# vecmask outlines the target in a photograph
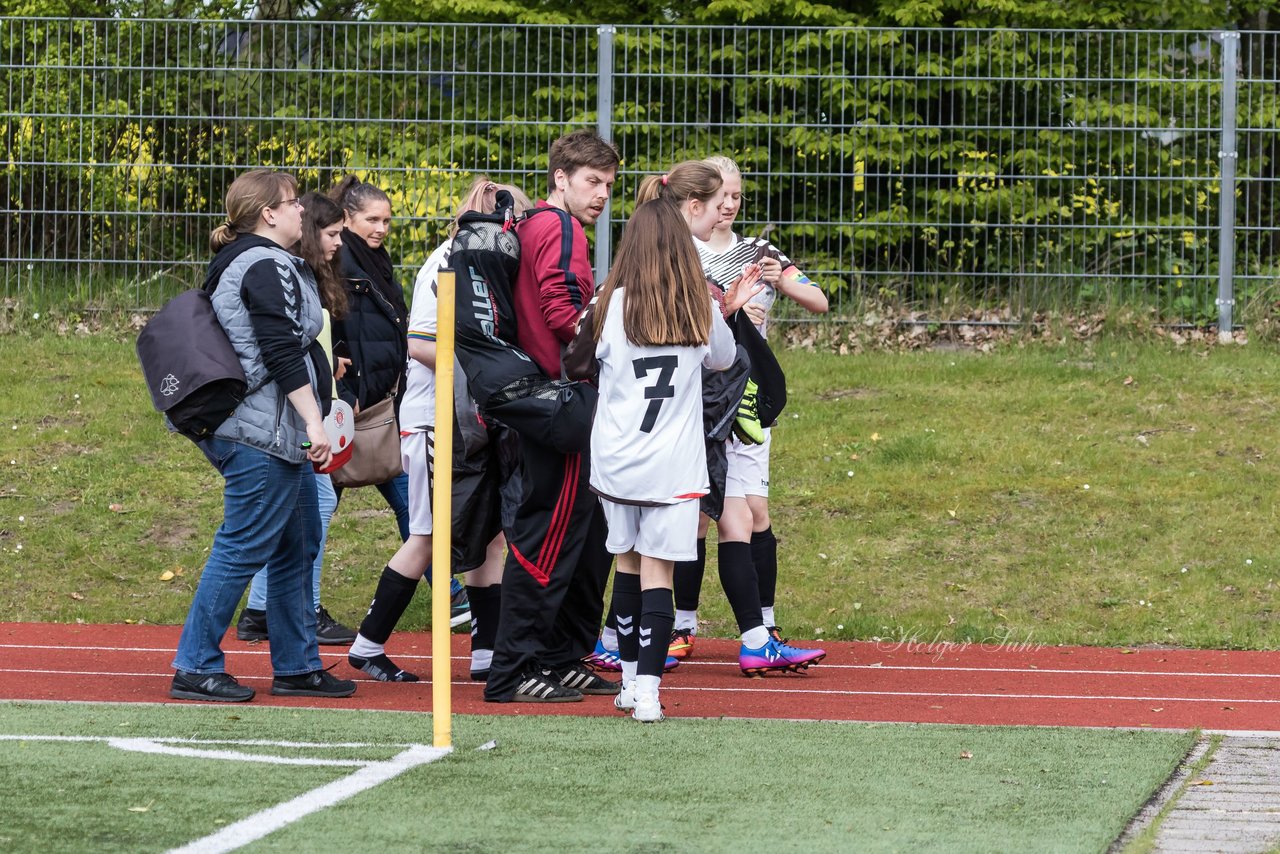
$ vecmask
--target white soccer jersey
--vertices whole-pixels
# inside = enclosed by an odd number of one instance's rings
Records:
[[[734,233],[734,241],[722,251],[713,250],[707,243],[695,238],[695,244],[706,275],[722,289],[727,289],[732,282],[742,275],[745,266],[764,257],[772,257],[778,259],[784,269],[792,265],[791,260],[771,243],[760,238],[746,238]],[[777,292],[773,285],[765,282],[762,290],[751,298],[750,302],[761,305],[767,314],[776,300]],[[757,328],[764,334],[766,324],[762,323]]]
[[[614,292],[595,352],[600,365],[599,396],[591,438],[591,488],[602,496],[625,503],[671,504],[700,497],[709,490],[703,433],[701,367],[722,370],[732,364],[736,351],[734,339],[713,302],[710,346],[636,346],[626,339],[623,326],[625,288]]]
[[[436,276],[448,263],[451,242],[447,241],[431,254],[416,276],[408,325],[408,338],[435,343],[437,330],[437,313]],[[406,373],[406,387],[400,410],[401,429],[405,432],[419,432],[435,425],[435,372],[413,358],[409,358]]]

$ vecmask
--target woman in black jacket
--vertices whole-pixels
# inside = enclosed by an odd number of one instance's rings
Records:
[[[348,301],[346,316],[332,324],[335,355],[351,359],[351,365],[337,385],[339,395],[356,413],[394,395],[398,411],[408,353],[408,311],[401,286],[395,281],[391,259],[383,244],[392,220],[390,200],[386,193],[352,175],[344,179],[329,194],[345,214],[339,263]],[[408,477],[403,473],[376,486],[395,514],[402,540],[409,538]]]

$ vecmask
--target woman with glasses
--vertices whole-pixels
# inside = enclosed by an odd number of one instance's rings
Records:
[[[314,464],[326,465],[332,454],[322,421],[332,379],[328,358],[315,339],[322,327],[321,302],[314,277],[305,262],[286,251],[302,237],[302,209],[293,177],[259,169],[236,178],[226,193],[227,220],[211,233],[210,246],[215,255],[204,282],[217,317],[238,356],[251,392],[211,437],[198,444],[224,479],[224,520],[217,530],[178,643],[170,692],[173,698],[221,702],[246,702],[256,693],[227,673],[220,642],[250,579],[263,565],[271,568],[266,610],[271,636],[272,695],[346,697],[355,692],[355,682],[336,679],[322,668],[316,640],[316,618],[307,589],[311,568],[320,541]]]
[[[303,226],[301,241],[290,250],[307,262],[316,279],[322,305],[333,320],[342,320],[346,315],[347,297],[336,268],[338,249],[342,245],[343,213],[335,203],[322,194],[312,191],[301,197]],[[355,638],[355,631],[334,619],[321,602],[321,574],[329,525],[337,505],[337,497],[329,474],[316,473],[321,527],[320,547],[312,569],[312,596],[317,618],[316,638],[320,645],[349,645]],[[266,612],[269,570],[265,567],[255,575],[250,587],[248,601],[236,623],[237,640],[252,642],[269,640]],[[347,360],[341,359],[335,366],[335,377],[341,381]]]

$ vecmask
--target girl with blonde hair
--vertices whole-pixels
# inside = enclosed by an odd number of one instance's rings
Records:
[[[759,262],[765,287],[744,306],[744,313],[762,336],[766,333],[767,315],[779,295],[787,296],[811,313],[822,314],[828,310],[828,298],[788,257],[765,239],[744,237],[733,230],[742,206],[743,189],[740,168],[730,159],[719,155],[707,158],[706,164],[717,169],[724,181],[725,195],[721,217],[709,237],[697,240],[698,254],[710,280],[726,284],[739,274],[745,264]],[[778,574],[777,543],[771,528],[768,501],[771,426],[764,424],[758,442],[745,442],[737,435],[731,436],[726,446],[727,462],[726,492],[723,512],[717,523],[719,539],[749,539],[750,557],[755,565],[763,623],[775,641],[783,641],[774,612]],[[709,520],[704,516],[700,523],[698,559],[677,566],[675,576],[677,611],[671,653],[682,658],[692,653],[697,627],[697,611],[705,563],[705,538]]]

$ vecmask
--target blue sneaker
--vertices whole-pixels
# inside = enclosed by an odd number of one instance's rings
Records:
[[[583,659],[584,663],[595,670],[605,672],[620,672],[622,668],[618,650],[608,650],[598,638],[594,651]],[[679,665],[679,661],[671,656],[667,656],[664,663],[664,672],[669,672],[673,670]]]
[[[598,639],[593,652],[584,658],[584,663],[596,670],[604,672],[621,672],[621,660],[617,650],[609,650],[603,646],[602,641]]]
[[[739,659],[741,672],[748,677],[762,676],[768,672],[803,672],[810,666],[819,662],[827,655],[824,649],[804,649],[790,646],[771,637],[761,648],[750,648],[744,645],[740,649]]]
[[[450,628],[457,628],[471,623],[471,612],[465,586],[459,583],[457,579],[451,577],[450,592],[451,597],[450,616]]]

